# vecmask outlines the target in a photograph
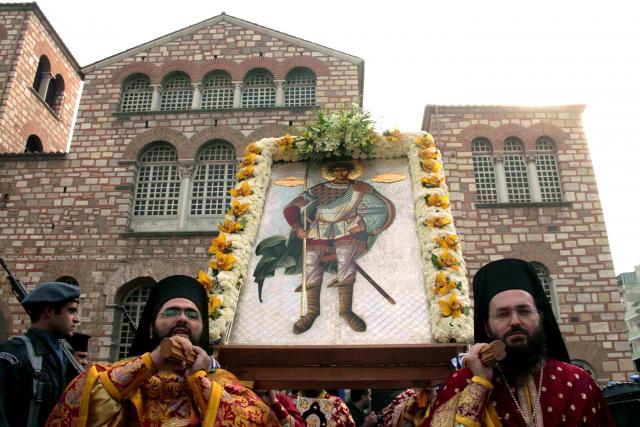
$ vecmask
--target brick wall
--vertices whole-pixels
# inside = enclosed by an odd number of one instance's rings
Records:
[[[549,269],[556,291],[560,327],[572,357],[586,362],[593,366],[600,381],[625,379],[633,372],[620,297],[616,283],[600,200],[581,118],[582,106],[536,108],[512,107],[453,107],[439,106],[436,114],[434,106],[428,109],[423,127],[432,133],[442,151],[456,224],[460,232],[464,255],[471,278],[481,266],[492,260],[507,257],[515,257],[542,263]],[[525,207],[514,205],[499,207],[477,207],[471,141],[478,136],[489,139],[496,154],[500,154],[504,140],[512,135],[523,142],[525,153],[532,153],[537,137],[548,136],[556,142],[558,161],[565,203],[554,206]]]
[[[168,72],[179,70],[189,74],[193,83],[199,83],[206,72],[219,68],[227,70],[234,81],[242,81],[245,73],[255,67],[269,68],[276,80],[283,79],[287,71],[297,66],[311,67],[317,77],[317,105],[333,109],[360,102],[359,66],[343,59],[257,31],[221,22],[138,52],[103,66],[99,63],[86,67],[85,83],[70,151],[65,155],[40,155],[0,156],[0,192],[10,195],[4,207],[0,207],[0,252],[26,284],[33,286],[40,282],[70,275],[79,281],[82,291],[80,331],[92,334],[91,351],[95,359],[106,360],[114,354],[114,339],[118,337],[115,308],[116,294],[127,282],[140,277],[151,277],[157,280],[172,274],[193,274],[206,267],[207,251],[216,225],[213,221],[210,232],[129,233],[136,168],[134,161],[147,144],[156,141],[165,141],[175,145],[180,160],[194,158],[198,148],[208,141],[219,138],[230,141],[239,156],[247,143],[264,137],[281,135],[315,116],[318,107],[239,109],[205,111],[118,113],[121,84],[131,74],[142,71],[157,85]],[[10,335],[27,327],[28,321],[4,285],[0,289],[0,306]]]
[[[71,132],[82,80],[78,71],[67,57],[37,13],[28,4],[25,10],[9,6],[0,10],[0,21],[7,36],[3,41],[0,29],[0,46],[2,57],[7,59],[0,66],[0,128],[2,132],[0,136],[0,153],[18,153],[24,151],[26,142],[30,135],[37,135],[42,143],[44,152],[58,152],[65,151]],[[41,55],[47,56],[51,66],[51,73],[55,76],[61,76],[64,81],[64,100],[58,108],[52,109],[38,94],[32,87]]]

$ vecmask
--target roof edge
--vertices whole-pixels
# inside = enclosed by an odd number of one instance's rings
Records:
[[[63,53],[71,63],[76,72],[84,79],[84,75],[79,64],[71,52],[56,31],[53,26],[39,7],[35,1],[30,3],[0,3],[0,10],[17,11],[30,11],[34,13],[46,28]]]
[[[81,68],[82,73],[89,73],[107,66],[111,64],[135,55],[141,52],[162,44],[176,38],[198,30],[204,26],[216,24],[222,21],[241,26],[257,31],[270,33],[275,37],[288,41],[292,43],[305,45],[310,48],[347,61],[357,65],[365,61],[361,58],[297,37],[263,26],[228,15],[224,13],[207,19],[159,37],[152,40],[115,54],[87,65]]]

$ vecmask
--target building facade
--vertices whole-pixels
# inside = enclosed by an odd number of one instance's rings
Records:
[[[633,272],[626,272],[621,274],[617,277],[625,313],[625,319],[628,331],[628,339],[632,354],[635,370],[640,372],[640,265],[636,265]]]
[[[625,380],[633,370],[624,320],[624,314],[615,277],[602,210],[581,117],[584,106],[578,105],[547,107],[467,106],[428,105],[425,110],[422,128],[432,133],[442,152],[454,217],[461,238],[463,254],[471,277],[483,265],[492,260],[509,257],[521,258],[533,263],[545,287],[573,361],[590,372],[602,383],[608,380]]]
[[[25,4],[0,4],[0,130],[0,153],[46,152],[65,152],[70,139],[82,85],[82,74],[79,66],[46,18],[35,3]]]
[[[207,266],[207,250],[229,203],[228,189],[235,187],[235,167],[247,144],[265,137],[278,137],[315,117],[319,108],[338,109],[361,103],[364,66],[362,59],[223,14],[82,68],[84,86],[70,149],[67,153],[50,154],[59,147],[45,148],[48,153],[10,154],[25,148],[5,149],[0,157],[0,185],[7,196],[0,210],[0,252],[25,283],[31,286],[46,280],[61,280],[79,284],[82,290],[80,330],[93,336],[91,347],[93,359],[114,359],[125,355],[134,333],[122,308],[136,321],[152,284],[171,274],[192,274]],[[26,328],[28,320],[11,296],[8,286],[1,286],[0,306],[7,334],[14,334]],[[30,92],[31,81],[21,83]]]

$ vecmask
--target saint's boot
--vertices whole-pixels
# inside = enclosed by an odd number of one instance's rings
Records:
[[[338,288],[339,296],[339,315],[346,320],[351,329],[357,332],[364,332],[366,329],[366,323],[357,315],[352,310],[353,288],[353,283],[348,284],[343,282]]]
[[[293,334],[300,334],[310,329],[316,319],[320,313],[320,300],[321,284],[309,284],[307,290],[307,304],[308,310],[307,314],[299,319],[293,326]]]

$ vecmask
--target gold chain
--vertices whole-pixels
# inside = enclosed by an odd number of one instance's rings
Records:
[[[542,392],[542,384],[544,365],[545,365],[544,360],[541,361],[540,374],[538,388],[536,394],[535,403],[532,409],[532,414],[530,419],[525,416],[524,412],[520,406],[518,401],[515,396],[499,364],[498,365],[498,370],[505,384],[510,395],[527,426],[535,427],[535,421],[537,413],[537,410],[540,406],[540,400]]]

